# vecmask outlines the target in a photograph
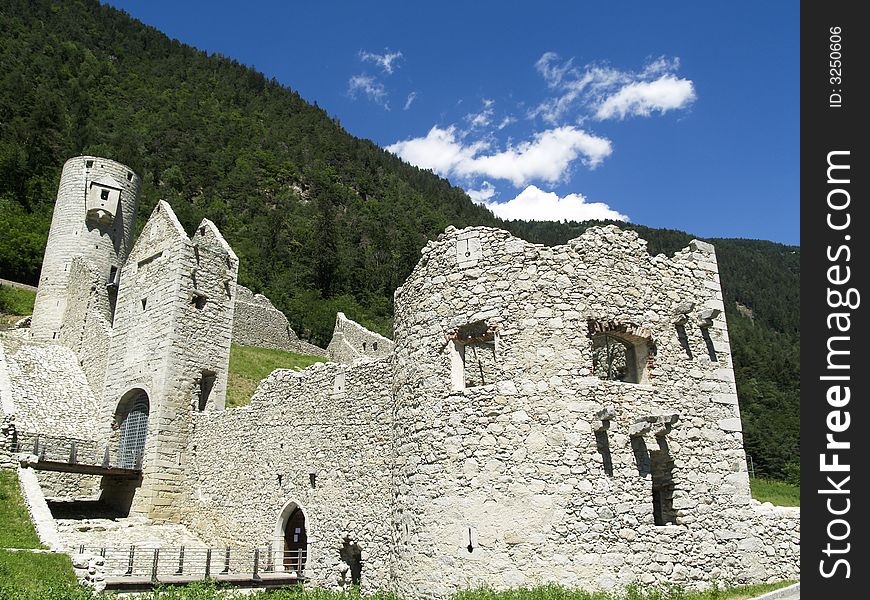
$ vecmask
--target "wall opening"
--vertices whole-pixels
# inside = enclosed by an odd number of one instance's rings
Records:
[[[212,391],[214,387],[216,379],[216,373],[208,370],[202,370],[199,382],[199,391],[197,403],[197,407],[199,412],[205,411],[208,405]]]
[[[660,526],[676,523],[676,517],[673,506],[673,494],[674,490],[673,473],[674,462],[668,450],[666,442],[660,437],[660,449],[650,451],[650,470],[652,478],[653,514],[655,524]]]
[[[119,438],[117,458],[117,465],[122,468],[129,469],[141,469],[148,427],[149,405],[149,400],[145,390],[135,389],[126,393],[119,402],[115,417],[115,423],[119,433]]]
[[[293,571],[300,575],[303,573],[305,564],[307,559],[307,536],[305,516],[302,510],[297,506],[292,510],[288,516],[283,530],[284,538],[284,546],[282,561],[285,571]]]
[[[453,390],[460,390],[495,383],[498,379],[499,374],[496,351],[497,347],[497,337],[494,328],[488,325],[482,320],[459,327],[454,333],[449,336],[451,355],[451,379]]]
[[[340,558],[348,567],[350,578],[350,583],[355,586],[360,585],[361,579],[361,574],[363,565],[362,560],[362,551],[358,543],[345,537],[340,553]]]
[[[603,380],[618,381],[629,383],[647,383],[650,362],[655,352],[655,346],[650,337],[639,334],[643,331],[631,324],[603,323],[591,319],[588,323],[588,336],[591,341],[592,362],[591,366],[592,374]]]
[[[200,294],[194,293],[191,300],[190,304],[196,308],[200,310],[206,306],[207,300],[206,296]]]

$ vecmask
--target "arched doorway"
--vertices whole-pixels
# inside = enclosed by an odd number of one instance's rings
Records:
[[[127,469],[141,469],[148,427],[149,403],[148,395],[142,389],[135,389],[124,395],[119,403],[116,415],[119,433],[119,440],[117,460],[117,466]]]
[[[296,507],[287,519],[284,531],[284,549],[283,562],[285,571],[295,571],[297,574],[302,575],[307,557],[307,534],[306,529],[305,516],[303,512],[300,508]]]

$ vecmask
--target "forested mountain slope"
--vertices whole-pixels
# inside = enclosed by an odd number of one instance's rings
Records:
[[[528,240],[555,245],[576,236],[589,224],[502,222],[444,179],[407,164],[367,140],[353,137],[334,119],[290,89],[230,59],[197,51],[95,0],[5,0],[0,11],[0,277],[36,284],[61,167],[68,157],[85,153],[109,157],[131,166],[144,179],[140,218],[148,215],[159,198],[170,201],[188,231],[204,216],[216,222],[241,259],[240,283],[267,294],[286,313],[300,335],[320,344],[328,343],[336,310],[380,332],[391,333],[392,293],[416,264],[421,246],[448,226],[485,225],[503,227]],[[748,240],[709,240],[717,245],[748,446],[758,472],[781,477],[797,477],[798,448],[799,248]],[[654,252],[673,252],[693,237],[683,232],[636,227]]]

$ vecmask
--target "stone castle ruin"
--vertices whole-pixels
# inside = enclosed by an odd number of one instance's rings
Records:
[[[395,340],[374,334],[338,313],[334,338],[326,351],[301,342],[269,300],[237,285],[238,258],[208,219],[188,238],[167,203],[158,203],[134,244],[133,237],[139,178],[125,166],[97,157],[76,157],[65,164],[29,336],[0,339],[0,395],[3,399],[5,458],[33,468],[47,497],[89,496],[134,515],[183,525],[211,547],[263,547],[262,563],[327,588],[359,583],[363,591],[390,590],[408,597],[440,597],[470,586],[502,588],[550,583],[597,589],[619,588],[634,582],[702,587],[713,582],[748,583],[798,578],[799,511],[760,504],[751,499],[724,308],[714,248],[697,240],[671,257],[649,255],[638,234],[612,226],[592,228],[563,246],[544,247],[487,227],[449,228],[422,249],[422,258],[395,296]],[[231,342],[328,356],[304,371],[277,370],[261,382],[248,407],[224,409]],[[90,442],[101,470],[38,470],[52,461],[17,442],[37,434],[76,438],[83,465]]]

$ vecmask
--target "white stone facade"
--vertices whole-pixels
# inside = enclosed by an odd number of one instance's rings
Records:
[[[159,203],[121,269],[116,306],[107,320],[106,305],[88,283],[91,271],[84,260],[72,263],[78,280],[61,325],[61,342],[74,350],[6,339],[0,372],[15,390],[37,390],[46,374],[25,366],[51,354],[52,380],[70,378],[94,393],[88,433],[117,445],[132,401],[147,398],[147,431],[140,483],[101,482],[103,498],[145,516],[179,522],[211,546],[271,546],[278,565],[291,518],[307,538],[304,574],[315,585],[338,588],[357,580],[365,591],[390,590],[407,597],[442,597],[462,588],[488,586],[496,589],[554,583],[575,587],[613,589],[637,582],[703,587],[712,583],[750,583],[798,577],[799,510],[764,506],[751,499],[724,307],[713,246],[696,240],[672,257],[650,256],[638,234],[611,226],[591,229],[563,246],[544,247],[491,228],[448,229],[422,250],[422,259],[395,296],[395,344],[339,315],[329,353],[334,361],[297,372],[278,369],[260,384],[249,406],[224,410],[229,348],[239,307],[263,309],[261,340],[285,326],[263,301],[237,295],[237,257],[208,220],[188,240],[167,203]],[[59,422],[51,407],[69,393],[51,382],[16,408],[16,421],[84,435],[76,422]],[[77,482],[45,479],[45,485],[75,493]],[[10,404],[4,396],[4,433],[9,427]],[[108,351],[93,347],[108,339]]]

